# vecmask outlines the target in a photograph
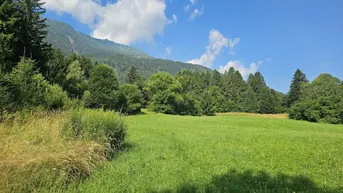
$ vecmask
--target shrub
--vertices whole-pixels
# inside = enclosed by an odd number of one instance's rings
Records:
[[[0,117],[0,121],[2,118],[3,113],[13,111],[15,107],[15,95],[16,89],[15,87],[9,79],[5,77],[0,77]]]
[[[313,122],[321,122],[335,124],[343,123],[342,118],[342,112],[343,102],[340,102],[340,98],[336,97],[321,97],[321,98],[314,100],[308,100],[300,102],[292,106],[289,116],[292,119],[299,120],[303,120]]]
[[[65,105],[69,103],[69,99],[66,92],[62,90],[62,89],[60,86],[56,85],[49,85],[47,89],[46,90],[44,97],[44,102],[45,102],[44,106],[50,110],[57,109],[64,107]]]
[[[70,113],[70,122],[64,127],[69,129],[69,132],[75,139],[82,139],[91,140],[99,143],[107,147],[110,153],[122,148],[125,140],[126,134],[126,126],[120,116],[116,113],[112,111],[95,110],[83,109],[73,110]]]

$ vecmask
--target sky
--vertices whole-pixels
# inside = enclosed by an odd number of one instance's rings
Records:
[[[329,73],[343,80],[343,0],[289,0],[285,1],[265,0],[258,1],[254,0],[42,0],[46,2],[44,6],[47,10],[45,16],[52,19],[68,23],[76,30],[99,39],[108,39],[115,42],[140,48],[153,57],[185,62],[201,65],[223,72],[231,67],[240,71],[244,78],[248,77],[250,73],[261,72],[264,76],[268,86],[284,93],[288,91],[295,69],[301,69],[311,81],[322,73]]]

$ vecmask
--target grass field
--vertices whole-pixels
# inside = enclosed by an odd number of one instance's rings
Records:
[[[70,188],[70,192],[210,192],[343,192],[343,125],[315,124],[285,119],[268,118],[253,116],[229,116],[203,117],[186,117],[147,113],[148,114],[124,118],[129,127],[128,136],[130,147],[109,164],[101,168],[88,180],[77,187]]]

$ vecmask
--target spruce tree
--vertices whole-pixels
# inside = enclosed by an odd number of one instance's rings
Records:
[[[15,11],[15,2],[11,0],[0,0],[0,73],[3,72],[8,72],[16,65],[17,61],[15,63],[13,60],[14,54],[13,45],[12,47],[14,40],[15,42],[16,34],[16,27],[18,20],[19,13]]]
[[[288,94],[287,106],[289,107],[296,103],[296,102],[300,100],[301,96],[301,85],[304,83],[308,82],[306,76],[301,70],[297,69],[294,75],[292,82],[290,86],[290,90]]]
[[[211,86],[216,86],[220,87],[221,86],[221,82],[222,76],[217,70],[214,70],[212,74],[211,81]]]
[[[125,83],[130,84],[137,84],[139,80],[139,78],[140,78],[136,68],[133,65],[128,71],[125,78]]]
[[[47,33],[47,29],[46,19],[41,17],[45,12],[46,10],[42,7],[44,3],[39,0],[17,0],[18,4],[17,8],[16,8],[20,15],[20,18],[16,27],[19,31],[15,34],[16,36],[16,40],[14,44],[14,53],[16,54],[14,59],[18,61],[22,56],[36,60],[38,67],[44,75],[46,70],[45,65],[48,59],[48,55],[51,50],[51,45],[45,41]]]

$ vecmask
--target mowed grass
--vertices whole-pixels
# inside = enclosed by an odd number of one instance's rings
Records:
[[[129,148],[106,166],[99,169],[91,178],[75,187],[71,187],[68,191],[75,192],[343,192],[343,125],[316,124],[298,121],[251,116],[185,117],[148,113],[144,115],[126,117],[124,118],[129,127],[128,136]]]

